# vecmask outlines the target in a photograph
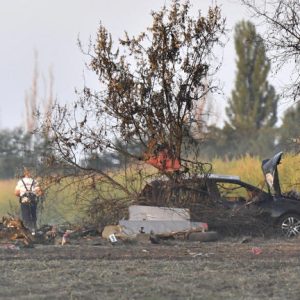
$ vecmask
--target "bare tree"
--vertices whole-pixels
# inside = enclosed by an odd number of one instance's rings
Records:
[[[146,160],[149,156],[154,155],[158,145],[164,145],[170,156],[182,162],[189,160],[181,157],[184,138],[189,132],[189,120],[193,119],[194,107],[205,98],[206,94],[216,88],[210,79],[219,67],[213,54],[217,45],[223,46],[222,39],[225,33],[225,21],[218,6],[209,8],[207,16],[202,16],[200,10],[195,18],[189,15],[190,5],[189,0],[182,5],[179,0],[174,0],[169,8],[164,7],[160,10],[152,13],[153,23],[147,30],[136,37],[130,37],[126,32],[124,39],[119,40],[118,46],[115,46],[111,35],[102,24],[98,29],[96,41],[85,50],[79,40],[79,46],[90,59],[89,67],[98,77],[100,90],[95,91],[86,86],[80,93],[72,108],[57,104],[50,125],[46,124],[52,138],[52,144],[60,161],[79,168],[86,173],[97,172],[97,180],[104,180],[126,193],[131,192],[110,174],[100,168],[95,169],[86,166],[81,162],[92,155],[100,155],[105,151],[116,151],[138,161]],[[135,143],[140,145],[140,153],[132,152],[125,145]],[[121,146],[114,139],[125,141]],[[50,163],[55,160],[49,158]]]
[[[297,0],[241,0],[252,11],[256,18],[265,29],[263,37],[266,43],[272,63],[277,66],[277,71],[283,67],[288,65],[294,67],[290,75],[290,82],[284,90],[284,94],[295,100],[299,100],[300,92],[300,2]]]
[[[289,82],[284,88],[283,95],[298,103],[300,99],[300,2],[297,0],[266,0],[262,1],[248,0],[241,0],[245,5],[250,8],[254,14],[262,23],[266,28],[264,36],[272,62],[277,66],[277,71],[286,66],[289,66],[292,70],[289,76]],[[298,150],[300,146],[299,137],[293,140]]]

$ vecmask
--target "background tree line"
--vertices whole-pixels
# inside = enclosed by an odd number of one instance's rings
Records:
[[[206,18],[201,16],[197,20],[187,19],[189,7],[189,3],[181,6],[179,1],[175,1],[170,9],[165,8],[153,14],[154,25],[150,29],[151,36],[146,37],[153,42],[145,53],[143,42],[147,34],[131,38],[127,35],[120,43],[131,56],[135,57],[136,64],[126,63],[126,55],[120,54],[119,49],[114,49],[111,36],[102,25],[99,29],[97,42],[88,49],[93,51],[86,53],[91,60],[90,68],[99,76],[99,80],[106,89],[100,92],[85,88],[74,106],[74,112],[80,107],[82,112],[70,114],[59,106],[55,106],[56,118],[52,118],[51,124],[44,122],[43,134],[33,142],[27,129],[1,130],[0,175],[3,178],[13,177],[18,167],[27,163],[37,165],[42,161],[42,152],[47,153],[46,148],[48,136],[45,132],[52,126],[51,142],[59,146],[57,150],[61,150],[60,159],[88,170],[105,170],[125,165],[129,157],[139,158],[140,153],[146,150],[152,138],[159,143],[168,144],[170,148],[175,145],[175,155],[180,156],[184,153],[188,157],[191,148],[188,144],[192,141],[197,148],[201,158],[210,159],[214,157],[236,157],[247,153],[263,157],[270,156],[276,149],[290,150],[299,136],[299,104],[295,104],[283,117],[282,124],[279,128],[277,107],[280,97],[269,80],[271,62],[279,62],[273,56],[267,57],[273,41],[271,35],[267,38],[257,33],[255,25],[247,21],[241,21],[235,27],[236,71],[235,86],[228,100],[225,125],[221,128],[213,125],[200,127],[200,138],[191,135],[192,122],[203,123],[203,115],[196,113],[196,99],[202,100],[206,94],[215,88],[208,76],[214,74],[210,63],[213,59],[210,51],[215,43],[222,45],[221,38],[224,32],[224,25],[219,7],[211,8]],[[35,109],[37,93],[37,73],[36,67],[31,90],[26,96],[27,118],[28,127],[33,128],[32,120]],[[112,123],[111,130],[118,129],[113,138],[107,135],[107,123],[101,123],[94,132],[87,124],[106,113],[110,121],[119,123]],[[60,121],[71,115],[77,117],[72,128],[60,127],[67,124]],[[263,18],[269,11],[260,10],[244,1],[254,12]],[[287,4],[293,17],[298,16],[298,12],[292,1]],[[74,154],[78,149],[80,144],[85,154],[75,160]],[[297,98],[297,81],[291,91],[295,99]],[[48,109],[53,101],[51,89],[47,101]],[[278,25],[277,14],[272,16],[274,23]],[[286,1],[278,1],[278,7],[282,8]],[[282,42],[277,48],[287,49]],[[59,153],[52,149],[50,157]],[[280,62],[284,62],[284,50]],[[298,54],[296,45],[294,55]],[[167,14],[170,22],[166,23]],[[285,27],[284,18],[281,22]],[[289,32],[295,28],[294,24]]]

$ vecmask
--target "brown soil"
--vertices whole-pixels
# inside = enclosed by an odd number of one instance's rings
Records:
[[[7,299],[189,299],[300,299],[299,277],[300,273],[300,239],[289,240],[256,238],[251,239],[235,238],[229,238],[216,242],[163,241],[157,245],[146,242],[124,242],[113,245],[98,238],[78,240],[71,244],[63,245],[36,245],[32,248],[8,249],[10,245],[4,244],[0,245],[0,265],[1,269],[0,278],[0,299]],[[254,254],[256,249],[261,250],[260,254]]]

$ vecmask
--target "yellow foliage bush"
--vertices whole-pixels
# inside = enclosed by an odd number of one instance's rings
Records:
[[[265,186],[264,179],[261,167],[262,160],[258,157],[253,157],[249,155],[245,155],[245,156],[239,159],[230,160],[226,160],[216,159],[212,161],[213,169],[214,173],[240,176],[243,181],[250,183],[261,188]],[[300,155],[288,154],[284,154],[281,163],[278,168],[281,185],[283,192],[288,191],[294,188],[300,191]]]

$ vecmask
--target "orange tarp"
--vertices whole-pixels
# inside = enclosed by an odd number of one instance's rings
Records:
[[[147,160],[146,158],[146,162],[160,170],[166,172],[171,172],[179,170],[181,166],[180,161],[179,159],[170,157],[168,154],[168,152],[166,149],[161,151],[156,155],[150,156]]]

